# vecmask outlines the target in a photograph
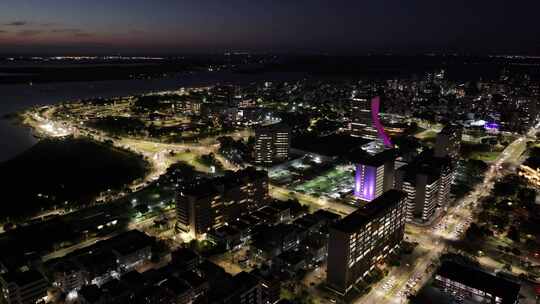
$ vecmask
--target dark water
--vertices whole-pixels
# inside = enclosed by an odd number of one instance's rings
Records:
[[[277,73],[243,74],[228,72],[196,72],[181,74],[173,78],[142,80],[127,80],[53,83],[28,85],[29,84],[5,85],[0,85],[0,117],[34,106],[41,105],[53,104],[65,101],[95,97],[110,97],[137,94],[153,91],[173,89],[185,86],[201,86],[219,83],[244,83],[260,81],[278,81],[297,80],[306,76],[298,73]],[[30,130],[13,124],[10,120],[0,118],[0,162],[10,159],[31,147],[38,141],[31,136]]]

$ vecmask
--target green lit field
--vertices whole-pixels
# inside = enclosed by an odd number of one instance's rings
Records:
[[[331,170],[330,170],[319,176],[295,187],[293,190],[316,196],[323,196],[337,198],[339,193],[346,193],[353,189],[354,178],[353,175],[353,166],[339,166]]]
[[[194,167],[196,171],[203,172],[207,173],[210,172],[210,168],[207,166],[201,163],[198,159],[198,155],[192,152],[181,152],[177,153],[173,156],[171,156],[171,160],[174,162],[179,162],[181,161],[186,163]]]
[[[415,137],[421,140],[423,140],[434,139],[438,133],[439,132],[437,132],[433,130],[429,129],[420,132],[415,135]]]
[[[472,159],[481,160],[486,162],[490,162],[495,161],[500,154],[502,152],[472,152],[469,158]]]

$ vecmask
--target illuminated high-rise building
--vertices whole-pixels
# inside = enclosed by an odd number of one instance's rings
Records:
[[[373,125],[371,109],[371,100],[375,93],[373,88],[369,85],[365,85],[352,92],[350,102],[350,116],[351,120],[350,125],[351,136],[356,137],[361,137],[369,139],[377,139],[377,132]]]
[[[435,157],[445,157],[449,156],[452,160],[457,161],[459,158],[460,149],[461,145],[462,131],[462,127],[454,125],[446,125],[437,135],[435,149]]]
[[[372,125],[371,112],[371,106],[370,99],[367,95],[363,97],[355,97],[351,99],[351,121],[350,126],[351,132],[351,136],[368,138],[375,139],[377,134],[375,130]]]
[[[234,220],[243,214],[261,207],[268,201],[268,176],[266,172],[261,170],[255,170],[252,166],[235,172],[229,171],[223,176],[209,179],[197,180],[178,189],[176,199],[177,226],[178,230],[191,234],[197,237],[203,235],[212,229],[216,229]]]
[[[407,207],[406,215],[407,221],[418,220],[416,221],[425,222],[431,219],[437,208],[447,208],[450,197],[450,190],[454,175],[453,167],[449,157],[443,158],[435,158],[422,155],[426,158],[421,157],[415,161],[398,169],[395,176],[395,187],[407,193]]]
[[[368,202],[374,200],[385,192],[393,188],[394,180],[394,173],[396,154],[396,150],[385,148],[378,142],[372,142],[358,150],[352,151],[351,160],[356,168],[354,182],[354,197],[360,200]]]
[[[514,101],[518,107],[519,114],[520,120],[520,125],[526,128],[533,127],[536,123],[538,119],[538,115],[539,111],[538,112],[539,105],[538,107],[539,100],[538,96],[517,96]]]
[[[266,126],[261,126],[255,130],[255,163],[262,165],[271,165],[280,162],[285,161],[289,158],[290,148],[290,129],[287,125],[280,123]]]
[[[376,264],[398,248],[404,236],[406,194],[397,190],[389,190],[368,204],[345,217],[330,228],[330,234],[328,248],[327,281],[329,287],[341,294],[346,294],[359,281],[375,269]]]

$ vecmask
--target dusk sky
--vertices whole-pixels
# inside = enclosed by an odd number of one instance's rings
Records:
[[[540,1],[519,1],[497,0],[490,1],[466,0],[453,1],[387,0],[368,1],[268,0],[249,1],[245,0],[92,0],[0,0],[0,52],[67,53],[109,52],[154,53],[221,52],[227,49],[276,52],[366,53],[372,51],[431,51],[452,50],[482,52],[520,52],[540,54]]]

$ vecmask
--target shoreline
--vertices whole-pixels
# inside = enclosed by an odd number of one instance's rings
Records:
[[[40,140],[41,134],[35,137],[29,133],[28,124],[18,121],[20,114],[41,107],[52,106],[100,97],[105,98],[124,97],[130,95],[135,95],[174,90],[184,87],[189,88],[210,86],[222,84],[237,84],[268,81],[288,81],[311,78],[307,73],[293,72],[277,72],[259,73],[255,75],[248,75],[226,71],[212,72],[198,71],[186,73],[173,77],[145,80],[145,79],[80,82],[65,82],[41,83],[30,86],[22,84],[8,85],[0,85],[5,101],[0,109],[0,136],[4,141],[4,146],[8,146],[0,155],[0,162],[7,161],[22,153]]]

